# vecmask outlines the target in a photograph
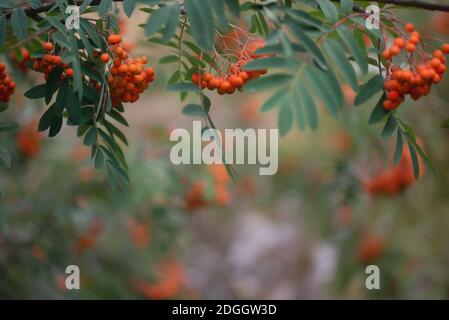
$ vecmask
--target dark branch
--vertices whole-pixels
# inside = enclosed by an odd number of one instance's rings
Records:
[[[426,9],[426,10],[441,11],[449,12],[449,5],[438,4],[426,1],[416,0],[384,0],[380,1],[374,1],[382,3],[397,5],[407,7],[412,7]]]
[[[406,7],[410,7],[417,8],[434,11],[438,11],[449,12],[449,5],[439,4],[430,2],[426,0],[371,0],[371,2],[375,2],[381,4],[389,4]],[[340,2],[340,0],[330,0],[336,2]],[[359,1],[361,0],[357,0],[355,1]]]
[[[40,7],[34,8],[30,6],[23,7],[27,16],[34,17],[40,13],[46,12],[50,10],[52,7],[56,5],[56,1],[50,0],[48,1],[43,3]],[[72,0],[71,3],[76,5],[79,6],[85,1],[83,0]],[[93,0],[90,5],[93,6],[98,5],[100,4],[102,0]],[[113,2],[121,2],[124,0],[113,0]],[[11,14],[7,11],[7,15]]]
[[[433,3],[426,0],[371,0],[371,2],[375,2],[381,4],[389,4],[406,7],[410,7],[423,9],[427,10],[449,12],[449,5]],[[30,6],[25,7],[25,11],[27,15],[31,17],[35,17],[39,14],[50,10],[56,3],[56,2],[52,0],[48,0],[45,2],[38,8],[33,8]],[[100,4],[102,0],[93,0],[90,5],[94,6]],[[77,5],[80,5],[85,1],[81,0],[72,0],[71,2]],[[115,2],[121,2],[124,0],[112,0]],[[335,2],[339,2],[341,0],[330,0]],[[8,16],[11,13],[7,13]],[[361,1],[357,0],[355,1]]]

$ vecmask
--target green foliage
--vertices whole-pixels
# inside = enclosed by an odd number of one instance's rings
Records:
[[[59,133],[64,122],[68,125],[78,127],[78,134],[86,145],[92,146],[92,158],[97,169],[105,166],[112,184],[125,186],[128,180],[126,163],[121,146],[128,144],[127,138],[117,125],[129,126],[123,115],[123,105],[113,109],[107,80],[110,70],[93,58],[91,54],[93,49],[109,50],[106,40],[110,30],[117,30],[116,10],[121,9],[129,18],[137,8],[149,15],[143,28],[149,42],[166,46],[171,52],[159,60],[160,64],[176,64],[176,70],[169,76],[167,89],[179,93],[182,101],[189,95],[196,95],[201,102],[187,105],[182,111],[185,115],[203,117],[212,128],[211,102],[190,80],[193,74],[214,63],[213,53],[220,50],[216,37],[235,27],[233,20],[243,14],[248,20],[250,30],[265,39],[265,46],[256,53],[268,55],[245,64],[245,70],[269,69],[268,74],[245,85],[244,92],[274,91],[262,106],[261,111],[277,110],[279,129],[283,136],[295,126],[302,130],[307,128],[316,129],[319,123],[317,106],[323,104],[330,114],[336,117],[345,103],[341,84],[346,83],[356,92],[355,105],[367,104],[376,95],[383,91],[382,61],[377,57],[384,45],[380,31],[364,29],[364,18],[350,13],[354,10],[354,0],[332,1],[328,0],[249,2],[240,3],[236,0],[189,0],[183,1],[125,0],[118,4],[111,0],[102,1],[96,6],[91,6],[92,1],[84,1],[81,8],[81,30],[67,30],[63,24],[67,0],[57,0],[45,14],[45,19],[34,21],[23,8],[10,1],[2,1],[0,8],[8,13],[0,16],[0,45],[2,49],[22,39],[34,58],[46,54],[35,45],[36,40],[45,41],[45,31],[51,31],[51,37],[64,61],[74,68],[74,77],[60,83],[59,78],[64,70],[56,68],[49,76],[45,83],[33,86],[24,95],[30,99],[43,99],[48,107],[43,114],[39,124],[39,131],[47,131],[51,137]],[[399,128],[395,115],[383,110],[383,96],[372,111],[368,122],[373,125],[386,120],[381,136],[389,137]],[[380,47],[367,50],[363,40],[364,34]],[[97,11],[100,18],[96,21],[83,15]],[[90,80],[95,80],[101,88],[99,93],[93,89]],[[31,1],[32,8],[37,8],[43,4],[39,1]],[[449,127],[447,120],[442,126]],[[379,71],[371,75],[371,70]],[[420,157],[426,156],[418,151]]]

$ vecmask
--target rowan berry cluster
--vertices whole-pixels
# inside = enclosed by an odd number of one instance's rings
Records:
[[[216,51],[208,72],[200,72],[192,75],[192,82],[203,89],[216,90],[221,95],[234,93],[236,89],[241,91],[244,85],[252,79],[257,79],[262,75],[267,73],[267,70],[245,71],[244,67],[249,61],[265,56],[254,53],[264,46],[264,41],[251,35],[240,29],[236,29],[226,36],[221,36],[222,53]],[[217,75],[213,75],[210,71],[213,69],[217,71]]]
[[[364,182],[364,186],[366,191],[374,195],[379,195],[381,194],[389,196],[395,196],[404,190],[416,181],[414,177],[413,164],[410,152],[408,149],[404,149],[399,163],[393,167],[385,169],[377,175]],[[422,160],[418,159],[420,175],[424,175],[424,166]],[[421,140],[419,138],[417,143],[422,144]]]
[[[110,77],[107,79],[111,90],[111,95],[112,105],[116,106],[123,102],[136,102],[139,98],[141,93],[148,88],[149,84],[155,80],[154,73],[154,69],[151,67],[144,68],[148,61],[148,59],[145,55],[139,58],[130,58],[127,50],[120,45],[121,41],[121,36],[117,34],[113,34],[108,37],[108,42],[110,46],[110,50],[112,57],[112,66],[110,69]],[[109,53],[96,53],[103,63],[107,63],[110,59]]]
[[[383,105],[386,110],[393,110],[399,107],[404,101],[406,95],[410,95],[413,100],[417,100],[426,95],[430,92],[432,84],[436,84],[440,82],[443,75],[447,71],[445,54],[449,54],[449,44],[442,45],[441,50],[435,50],[431,56],[423,51],[417,52],[417,47],[421,40],[420,33],[414,30],[414,26],[408,22],[405,27],[409,35],[405,38],[395,38],[391,47],[385,49],[382,55],[387,62],[387,79],[384,86],[387,94],[386,100],[384,101]],[[408,62],[408,67],[399,66],[395,66],[393,62],[394,57],[399,56],[405,50],[406,61]],[[417,56],[418,61],[416,62],[415,56]]]
[[[74,74],[74,70],[67,64],[63,62],[61,56],[56,54],[52,54],[54,50],[54,46],[51,42],[46,42],[42,44],[44,50],[49,52],[40,58],[32,58],[31,61],[33,62],[32,69],[38,72],[44,73],[45,77],[45,80],[48,80],[50,74],[57,68],[63,68],[64,70],[63,75],[62,73],[59,80],[63,80],[66,78],[71,78]]]
[[[10,96],[13,94],[16,87],[16,83],[14,82],[9,74],[6,70],[6,66],[5,64],[0,62],[0,102],[9,102]]]
[[[20,49],[21,59],[17,58],[15,53],[12,49],[10,52],[10,55],[9,55],[12,65],[20,71],[25,74],[26,73],[28,69],[28,65],[27,65],[30,60],[31,57],[29,52],[25,47],[21,47]]]

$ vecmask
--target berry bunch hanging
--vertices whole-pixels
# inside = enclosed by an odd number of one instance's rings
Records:
[[[0,62],[0,102],[9,102],[10,96],[13,94],[16,87],[16,83],[14,82],[9,74],[6,70],[6,66],[4,63]]]
[[[54,45],[50,42],[44,42],[42,45],[43,49],[49,53],[40,58],[31,58],[32,64],[32,69],[38,72],[44,73],[46,81],[48,79],[50,74],[57,68],[63,68],[64,70],[63,75],[62,73],[59,80],[63,80],[66,78],[70,78],[74,76],[74,71],[68,64],[63,62],[61,56],[54,52]]]
[[[25,47],[20,47],[20,52],[21,58],[18,58],[13,50],[10,51],[9,57],[12,65],[16,68],[21,72],[25,74],[28,70],[28,61],[30,61],[31,56],[29,52]]]
[[[385,110],[393,110],[399,107],[404,101],[406,95],[410,95],[413,100],[417,100],[426,95],[430,92],[432,84],[436,84],[440,82],[443,74],[447,71],[445,54],[449,54],[449,44],[442,45],[441,50],[435,50],[431,56],[423,50],[419,45],[421,38],[420,33],[414,30],[414,26],[409,22],[405,27],[408,34],[405,38],[399,37],[394,40],[392,46],[385,49],[382,55],[387,62],[387,79],[384,86],[387,96],[383,104]],[[404,52],[408,66],[395,65],[393,59]]]
[[[108,42],[110,46],[110,50],[112,57],[112,66],[110,69],[110,77],[107,79],[110,87],[112,106],[116,106],[123,102],[136,102],[144,91],[148,88],[149,84],[155,80],[154,73],[154,69],[151,67],[144,68],[148,61],[148,59],[145,55],[139,58],[130,58],[127,50],[120,45],[121,41],[121,36],[117,34],[113,34],[108,37]],[[111,57],[108,53],[97,54],[103,63],[108,63]]]
[[[245,65],[252,60],[265,56],[257,54],[256,51],[264,46],[264,41],[248,33],[242,29],[237,27],[226,36],[217,35],[220,37],[220,53],[214,47],[214,56],[208,72],[197,72],[192,75],[192,82],[203,89],[216,90],[221,95],[234,93],[236,89],[241,91],[244,85],[252,79],[257,79],[262,75],[267,73],[267,70],[252,70],[250,71],[244,70]],[[212,70],[216,70],[216,75],[212,74]]]

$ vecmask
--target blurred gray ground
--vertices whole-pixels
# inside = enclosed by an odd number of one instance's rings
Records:
[[[277,212],[269,216],[262,212],[246,208],[236,208],[234,217],[216,217],[221,213],[200,212],[193,217],[189,227],[191,241],[187,246],[186,260],[189,286],[198,291],[200,296],[209,299],[298,299],[327,298],[325,285],[334,277],[336,261],[335,250],[328,244],[322,243],[307,231],[297,211],[297,205],[293,199],[282,199],[276,204]]]

